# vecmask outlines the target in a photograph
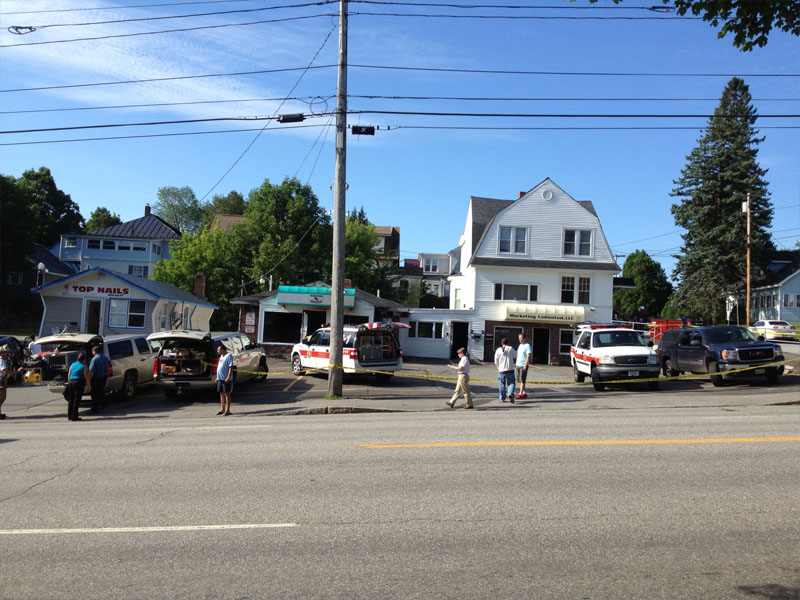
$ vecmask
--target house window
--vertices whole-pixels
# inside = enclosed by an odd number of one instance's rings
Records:
[[[148,265],[128,265],[128,274],[140,277],[147,278],[148,276]]]
[[[800,307],[800,294],[797,294],[795,300],[795,305],[796,307]]]
[[[115,250],[116,246],[115,241],[111,240],[103,240],[102,243],[102,249],[105,250]]]
[[[494,287],[494,300],[522,301],[528,301],[535,302],[538,298],[538,285],[514,284],[508,284],[496,283]]]
[[[425,258],[423,264],[423,268],[424,272],[430,273],[434,273],[438,272],[438,259],[434,258]]]
[[[117,250],[122,251],[129,251],[131,246],[127,243],[124,244],[120,242],[117,246]]]
[[[109,327],[121,329],[131,328],[142,329],[145,325],[146,301],[139,300],[109,299]]]
[[[409,331],[409,337],[429,338],[440,339],[443,337],[443,323],[425,322],[416,322],[416,335],[411,335],[415,331],[414,322],[408,323],[412,327]]]
[[[591,246],[592,230],[565,230],[563,252],[564,256],[591,256]]]
[[[156,243],[152,243],[152,249],[153,253],[157,255],[161,255],[161,245]]]
[[[417,323],[414,321],[410,321],[409,324],[408,337],[411,338],[415,338],[416,336],[416,329]]]
[[[454,308],[456,309],[460,309],[461,307],[461,289],[456,287],[453,291],[454,299]]]
[[[570,354],[570,347],[572,346],[574,339],[574,331],[570,329],[559,329],[559,354],[566,355]]]
[[[76,248],[77,246],[77,237],[71,236],[69,237],[65,237],[64,242],[64,247],[67,248]]]
[[[784,294],[783,297],[783,306],[786,307],[794,307],[792,295],[790,294]]]
[[[101,245],[101,241],[98,239],[88,239],[87,244],[87,248],[92,249],[100,249]]]
[[[590,304],[590,278],[586,277],[579,277],[578,286],[578,304]]]
[[[575,293],[575,277],[562,277],[561,303],[568,304],[574,303]]]
[[[526,254],[527,228],[519,227],[500,227],[499,234],[499,240],[498,253],[507,253]]]
[[[22,284],[22,272],[12,271],[8,271],[6,281],[8,285],[18,286]]]
[[[440,288],[439,284],[426,284],[427,291],[431,294],[436,296],[440,296]]]
[[[133,251],[141,251],[143,252],[147,250],[146,246],[141,243],[134,243],[133,247]]]
[[[161,310],[159,314],[159,330],[166,330],[170,329],[170,305],[166,303],[162,305]]]

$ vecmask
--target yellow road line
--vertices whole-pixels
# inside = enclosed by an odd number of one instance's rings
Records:
[[[282,392],[286,392],[299,381],[303,379],[303,376],[296,376],[287,386],[286,385],[282,391]]]
[[[783,437],[716,438],[661,439],[625,440],[565,440],[511,441],[443,442],[415,443],[377,444],[363,444],[351,447],[365,449],[388,448],[417,448],[440,447],[468,447],[511,446],[575,446],[598,445],[643,445],[668,444],[736,443],[781,442],[795,442],[800,441],[800,436],[787,436]]]

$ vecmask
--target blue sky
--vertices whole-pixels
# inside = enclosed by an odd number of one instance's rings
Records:
[[[749,85],[765,140],[759,150],[775,209],[773,233],[777,247],[793,248],[800,233],[800,118],[766,118],[800,113],[800,38],[773,31],[766,47],[742,53],[705,22],[633,8],[657,2],[589,3],[551,0],[544,2],[503,2],[472,9],[350,2],[349,64],[348,87],[350,111],[481,113],[481,117],[363,113],[349,115],[348,123],[379,126],[375,136],[347,136],[347,208],[364,207],[372,223],[401,227],[401,258],[415,258],[419,252],[445,252],[457,245],[471,195],[511,199],[549,177],[576,199],[593,201],[613,252],[621,254],[644,248],[670,272],[681,240],[670,212],[671,190],[730,76],[741,76]],[[329,114],[335,107],[337,57],[338,19],[338,3],[302,8],[297,2],[150,0],[2,0],[0,12],[0,131],[95,125],[314,113],[299,128],[268,121],[225,121],[0,135],[0,173],[18,176],[27,168],[50,167],[59,188],[71,195],[85,217],[103,205],[127,220],[139,217],[163,186],[190,186],[201,199],[235,190],[246,194],[267,179],[276,184],[291,175],[311,185],[324,207],[333,208],[334,132]],[[288,9],[97,25],[77,24],[271,7],[294,4]],[[151,31],[301,17],[312,18],[140,36],[106,37]],[[532,115],[702,115],[698,118],[488,117],[504,113]],[[156,134],[160,137],[18,145],[12,143]],[[39,30],[20,37],[6,31],[12,25],[35,25]],[[356,14],[369,12],[452,15],[448,18]],[[250,71],[274,71],[249,75],[179,79],[174,78]],[[83,85],[157,78],[165,81],[106,85]],[[165,134],[232,130],[236,133],[171,136]],[[89,37],[106,38],[64,43],[32,44]],[[451,18],[464,15],[515,17],[498,19]],[[690,129],[613,129],[621,127],[686,127]],[[6,91],[78,84],[56,90]],[[8,13],[90,8],[81,11]],[[537,6],[533,11],[498,6]],[[487,73],[479,71],[523,71],[527,73]]]

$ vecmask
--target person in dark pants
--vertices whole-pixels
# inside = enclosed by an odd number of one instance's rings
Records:
[[[67,389],[68,407],[68,419],[72,421],[82,421],[78,414],[81,399],[85,388],[91,390],[91,380],[89,370],[86,364],[86,360],[85,353],[79,353],[75,362],[70,365]]]
[[[96,345],[91,350],[93,355],[88,367],[91,375],[91,392],[92,404],[91,413],[97,414],[105,408],[105,401],[104,397],[105,387],[108,375],[109,365],[109,360],[103,353],[101,347]]]

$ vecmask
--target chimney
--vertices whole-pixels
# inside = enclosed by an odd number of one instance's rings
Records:
[[[518,195],[517,199],[519,199],[523,197],[527,192],[524,191],[520,191],[519,193],[518,191]]]
[[[145,204],[145,209],[144,216],[150,216],[151,212],[151,208],[149,204]]]
[[[205,275],[203,271],[198,271],[195,276],[194,287],[194,295],[205,298],[205,293],[206,279]]]

